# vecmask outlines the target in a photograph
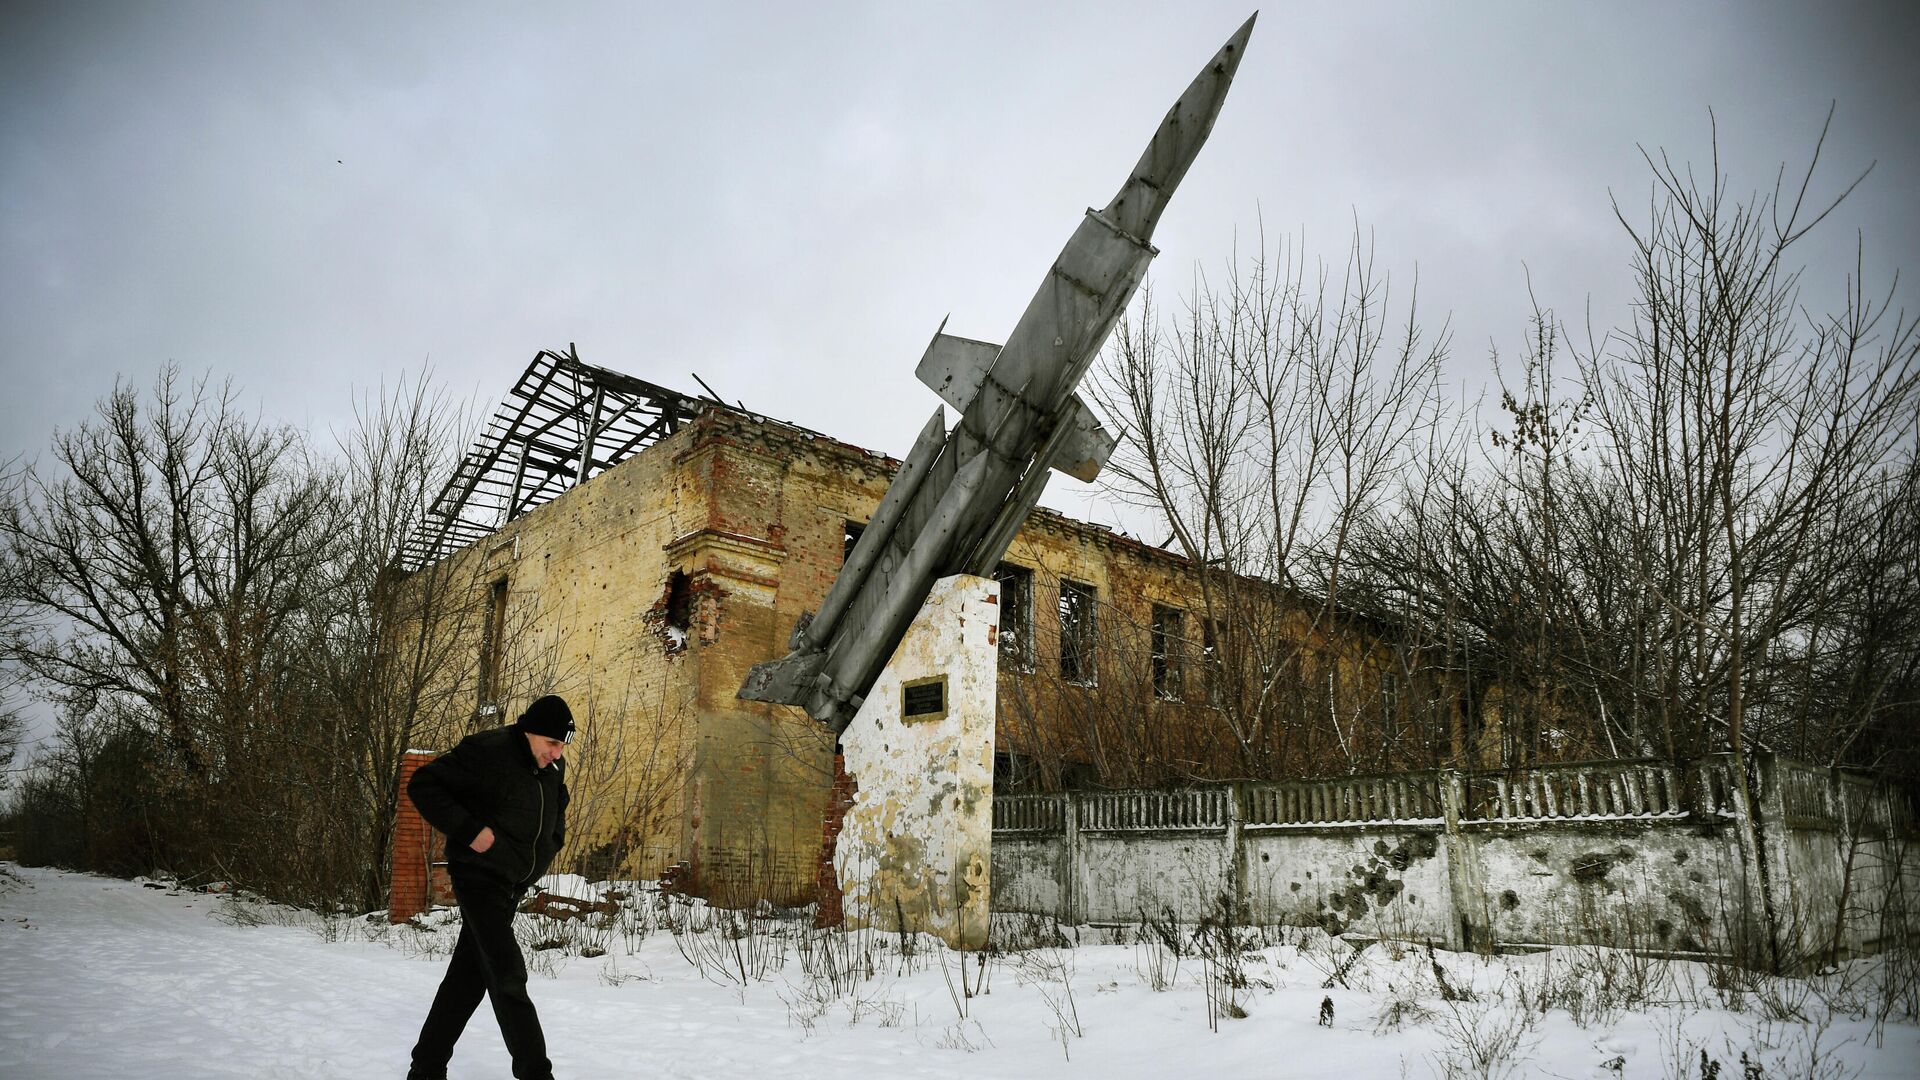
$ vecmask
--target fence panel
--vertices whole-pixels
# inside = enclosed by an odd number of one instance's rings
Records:
[[[1244,785],[1246,805],[1245,825],[1268,826],[1408,821],[1435,822],[1443,817],[1438,773],[1410,773],[1397,775],[1347,778],[1336,780],[1263,782]]]
[[[1064,832],[1066,796],[1057,794],[1048,795],[995,796],[992,802],[992,827],[995,832],[1054,833]]]
[[[1074,800],[1079,812],[1079,828],[1089,831],[1193,830],[1225,828],[1230,819],[1231,789],[1222,787],[1167,790],[1149,790],[1089,793],[1077,795]]]
[[[1487,821],[1603,819],[1634,819],[1687,814],[1679,769],[1661,762],[1629,762],[1559,764],[1509,771],[1479,771],[1463,774],[1465,802],[1461,809],[1462,820]]]

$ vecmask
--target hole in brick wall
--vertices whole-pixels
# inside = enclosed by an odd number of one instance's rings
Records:
[[[665,625],[684,634],[691,629],[693,603],[692,598],[691,579],[682,571],[675,569],[668,579],[666,595]]]
[[[686,650],[690,641],[694,612],[694,585],[690,575],[676,568],[669,576],[662,593],[644,615],[644,621],[649,630],[662,640],[667,655],[672,656]]]

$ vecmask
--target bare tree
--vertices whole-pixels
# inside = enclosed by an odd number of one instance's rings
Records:
[[[1824,317],[1800,309],[1800,271],[1787,261],[1792,248],[1846,196],[1809,203],[1824,131],[1804,174],[1745,201],[1731,199],[1717,163],[1703,178],[1649,155],[1657,192],[1645,226],[1630,225],[1640,297],[1634,323],[1607,354],[1589,358],[1589,373],[1610,443],[1603,468],[1628,492],[1635,536],[1648,539],[1634,554],[1640,582],[1657,595],[1675,628],[1658,701],[1671,727],[1694,733],[1694,746],[1725,739],[1750,797],[1758,790],[1746,758],[1751,751],[1779,747],[1793,711],[1772,671],[1780,657],[1812,650],[1844,600],[1831,587],[1847,578],[1848,538],[1873,529],[1892,463],[1912,438],[1920,391],[1920,325],[1891,308],[1892,291],[1877,301],[1858,276],[1850,277],[1841,311]]]
[[[24,582],[19,579],[20,569],[9,560],[0,559],[0,792],[4,792],[14,779],[13,763],[26,733],[25,692],[26,675],[17,661],[27,635],[27,614],[21,599]],[[15,461],[0,465],[0,499],[7,499],[18,488],[23,470]]]
[[[1536,308],[1515,384],[1503,387],[1498,408],[1505,422],[1486,431],[1477,449],[1464,440],[1434,444],[1406,475],[1389,506],[1356,525],[1349,602],[1395,626],[1398,636],[1422,639],[1461,687],[1468,706],[1454,720],[1453,761],[1515,766],[1543,760],[1630,755],[1646,750],[1638,735],[1621,727],[1616,698],[1632,698],[1612,681],[1632,664],[1632,650],[1618,647],[1645,612],[1641,590],[1625,587],[1618,558],[1623,538],[1609,518],[1620,511],[1616,491],[1598,480],[1594,470],[1592,394],[1562,370],[1570,352],[1552,313]]]
[[[1342,274],[1309,268],[1289,244],[1234,266],[1223,289],[1200,280],[1183,319],[1165,323],[1148,289],[1136,318],[1123,323],[1093,394],[1126,429],[1108,476],[1115,491],[1164,515],[1174,547],[1189,559],[1198,606],[1197,657],[1216,682],[1209,713],[1237,749],[1236,774],[1258,776],[1361,767],[1360,740],[1340,734],[1349,677],[1345,662],[1360,640],[1343,607],[1353,529],[1389,495],[1397,477],[1444,420],[1435,386],[1447,339],[1424,336],[1413,298],[1397,314],[1387,278],[1375,270],[1369,243],[1355,230]]]
[[[1503,427],[1487,432],[1487,455],[1431,462],[1400,492],[1392,511],[1365,522],[1356,556],[1371,596],[1446,640],[1455,664],[1489,687],[1505,765],[1558,757],[1656,755],[1676,760],[1721,751],[1783,750],[1831,763],[1880,764],[1906,753],[1895,717],[1911,716],[1920,643],[1914,616],[1913,503],[1920,336],[1912,319],[1850,275],[1839,313],[1821,316],[1802,307],[1794,247],[1839,201],[1810,202],[1819,147],[1804,174],[1740,201],[1716,167],[1704,177],[1649,154],[1655,184],[1646,225],[1629,225],[1639,294],[1632,325],[1577,347],[1552,313],[1537,309],[1517,382],[1502,395]]]
[[[385,892],[383,863],[395,813],[399,759],[418,723],[445,707],[434,695],[465,654],[452,647],[471,608],[472,590],[434,568],[401,582],[398,548],[437,492],[451,457],[452,413],[422,378],[362,404],[358,426],[343,439],[340,462],[315,457],[302,433],[239,416],[232,388],[188,381],[169,367],[146,398],[122,386],[101,402],[96,420],[57,437],[51,471],[25,470],[8,485],[0,509],[0,567],[21,620],[10,625],[8,645],[43,695],[64,702],[69,715],[44,774],[88,798],[94,742],[140,757],[145,783],[131,786],[146,802],[112,827],[124,848],[188,873],[222,876],[299,903],[376,905]]]
[[[54,454],[61,473],[49,481],[30,468],[9,493],[0,522],[12,578],[33,621],[22,630],[18,655],[35,675],[53,685],[78,691],[126,693],[147,703],[184,758],[196,762],[200,754],[187,714],[184,655],[193,552],[212,545],[198,543],[190,531],[206,527],[201,505],[213,500],[215,435],[232,422],[228,393],[210,396],[205,384],[184,387],[177,369],[169,368],[156,384],[151,414],[143,411],[134,390],[119,385],[99,406],[99,421],[55,437]]]
[[[1678,623],[1658,700],[1670,727],[1692,734],[1690,750],[1708,743],[1704,728],[1724,725],[1724,744],[1736,753],[1775,742],[1784,717],[1764,671],[1779,649],[1800,646],[1833,609],[1831,590],[1856,529],[1871,531],[1903,442],[1909,455],[1920,382],[1920,327],[1850,278],[1842,311],[1825,317],[1800,310],[1800,272],[1787,261],[1791,249],[1846,193],[1817,209],[1808,205],[1819,145],[1799,182],[1736,203],[1717,167],[1702,180],[1651,156],[1657,193],[1647,226],[1631,227],[1640,295],[1635,322],[1609,351],[1586,361],[1609,445],[1603,466],[1625,492],[1633,518],[1639,581],[1660,597],[1665,614]]]
[[[392,388],[359,397],[354,424],[340,438],[339,514],[324,552],[325,589],[316,594],[314,616],[308,624],[305,672],[316,696],[310,723],[298,735],[302,749],[331,765],[327,782],[337,808],[333,827],[355,838],[346,869],[357,876],[363,904],[378,904],[385,895],[391,839],[399,804],[398,777],[402,758],[425,730],[443,729],[462,712],[477,655],[470,643],[481,613],[470,572],[447,560],[407,574],[401,567],[401,545],[422,527],[455,462],[464,416],[423,370]]]
[[[256,765],[300,692],[289,647],[318,578],[312,557],[330,495],[329,479],[311,466],[297,433],[245,419],[234,410],[232,389],[186,382],[169,367],[145,404],[129,387],[119,387],[101,403],[96,420],[55,438],[53,476],[28,469],[0,507],[0,545],[27,622],[18,635],[18,658],[30,675],[57,695],[136,721],[156,739],[172,817],[163,845],[181,859],[213,865],[235,850],[236,810],[254,805]]]

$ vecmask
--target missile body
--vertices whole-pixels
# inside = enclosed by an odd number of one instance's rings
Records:
[[[1088,209],[1003,346],[936,332],[915,374],[960,414],[958,424],[946,432],[943,408],[937,407],[817,612],[802,617],[790,637],[788,656],[754,666],[739,692],[741,698],[799,705],[837,733],[850,721],[937,579],[956,573],[990,576],[1039,498],[1052,468],[1091,481],[1115,447],[1113,439],[1074,392],[1141,280],[1155,251],[1149,241],[1161,213],[1209,134],[1254,25],[1250,17],[1209,62],[1165,116],[1126,182],[1104,209]]]

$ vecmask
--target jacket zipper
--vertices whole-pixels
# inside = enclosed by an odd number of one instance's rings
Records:
[[[536,770],[534,777],[537,794],[539,798],[539,813],[537,817],[537,827],[530,846],[529,868],[527,874],[523,876],[523,880],[530,886],[532,876],[538,860],[537,850],[540,838],[544,833],[544,787],[540,784]]]

